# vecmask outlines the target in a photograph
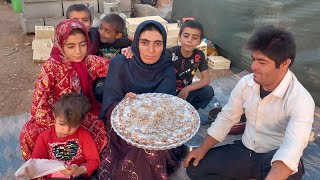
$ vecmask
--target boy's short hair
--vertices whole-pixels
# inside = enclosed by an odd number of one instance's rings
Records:
[[[69,19],[70,17],[71,12],[76,11],[84,11],[88,13],[89,14],[89,18],[92,23],[92,16],[90,10],[86,5],[82,4],[74,4],[70,6],[69,6],[66,12],[66,19]]]
[[[271,59],[275,61],[276,68],[279,68],[282,63],[287,59],[291,59],[290,67],[293,63],[296,55],[296,45],[293,37],[292,34],[285,30],[281,28],[278,28],[272,25],[268,25],[260,28],[250,37],[247,43],[247,48],[250,50],[258,50],[260,51]]]
[[[110,24],[115,28],[117,34],[118,33],[122,33],[124,32],[125,24],[125,23],[122,17],[117,14],[113,13],[107,15],[101,20],[101,24],[103,22]]]
[[[76,93],[72,93],[70,94],[66,94],[62,95],[55,105],[54,112],[55,117],[59,117],[64,118],[65,122],[72,127],[76,127],[80,125],[83,121],[90,109],[90,104],[87,98]]]
[[[182,34],[184,29],[187,28],[198,29],[200,32],[201,33],[200,36],[201,40],[204,36],[204,29],[201,23],[195,20],[187,20],[181,25],[180,29],[179,34],[180,37],[181,35]]]

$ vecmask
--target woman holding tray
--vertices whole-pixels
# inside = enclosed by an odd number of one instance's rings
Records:
[[[149,20],[142,23],[137,27],[132,45],[132,51],[135,56],[128,61],[123,54],[112,59],[109,66],[108,74],[105,80],[107,82],[104,87],[103,104],[100,114],[100,118],[104,120],[110,140],[108,145],[106,146],[101,154],[101,162],[97,174],[97,178],[102,179],[115,179],[119,180],[126,179],[138,179],[147,180],[168,179],[170,174],[177,167],[178,163],[170,150],[147,150],[133,146],[127,143],[115,133],[110,124],[110,115],[115,106],[124,98],[128,97],[133,98],[136,94],[147,93],[162,93],[176,95],[176,89],[175,74],[172,63],[170,58],[166,58],[166,32],[163,26],[158,22]]]

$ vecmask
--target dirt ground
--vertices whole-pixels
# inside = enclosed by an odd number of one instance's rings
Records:
[[[32,62],[32,53],[31,42],[35,35],[25,35],[20,27],[19,14],[12,11],[11,4],[7,4],[0,0],[0,78],[0,117],[6,116],[17,115],[30,111],[33,90],[41,65]]]

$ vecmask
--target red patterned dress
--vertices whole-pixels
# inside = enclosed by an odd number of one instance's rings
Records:
[[[56,35],[56,41],[51,56],[48,61],[44,63],[41,70],[35,87],[32,101],[31,118],[24,126],[20,135],[20,144],[23,156],[27,160],[29,160],[37,138],[40,133],[54,125],[53,108],[59,98],[66,93],[76,92],[81,93],[88,97],[91,104],[91,109],[82,124],[82,127],[89,130],[96,142],[99,152],[101,151],[108,141],[104,124],[101,120],[98,119],[98,115],[101,105],[97,103],[93,97],[92,88],[89,88],[97,77],[105,77],[108,70],[109,60],[93,55],[87,55],[81,63],[85,68],[80,70],[88,77],[84,80],[90,81],[87,83],[86,92],[83,87],[84,82],[80,82],[84,79],[79,76],[79,70],[76,71],[73,64],[66,58],[62,51],[62,48],[67,38],[73,29],[78,28],[82,29],[86,34],[87,43],[89,46],[89,38],[86,30],[80,22],[73,20],[67,20],[62,22],[57,26]]]

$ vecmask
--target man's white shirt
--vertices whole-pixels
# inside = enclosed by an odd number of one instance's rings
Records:
[[[208,134],[220,142],[225,138],[233,125],[239,122],[242,114],[245,113],[247,119],[245,131],[242,137],[242,141],[245,146],[257,153],[265,153],[278,148],[271,162],[278,160],[283,161],[292,171],[297,172],[298,164],[304,149],[307,145],[312,126],[314,119],[314,111],[315,107],[314,100],[308,92],[289,69],[281,82],[270,94],[262,99],[260,97],[260,85],[253,81],[253,74],[246,75],[241,79],[231,93],[228,103],[223,108],[221,113],[219,113],[215,121],[207,131]]]

